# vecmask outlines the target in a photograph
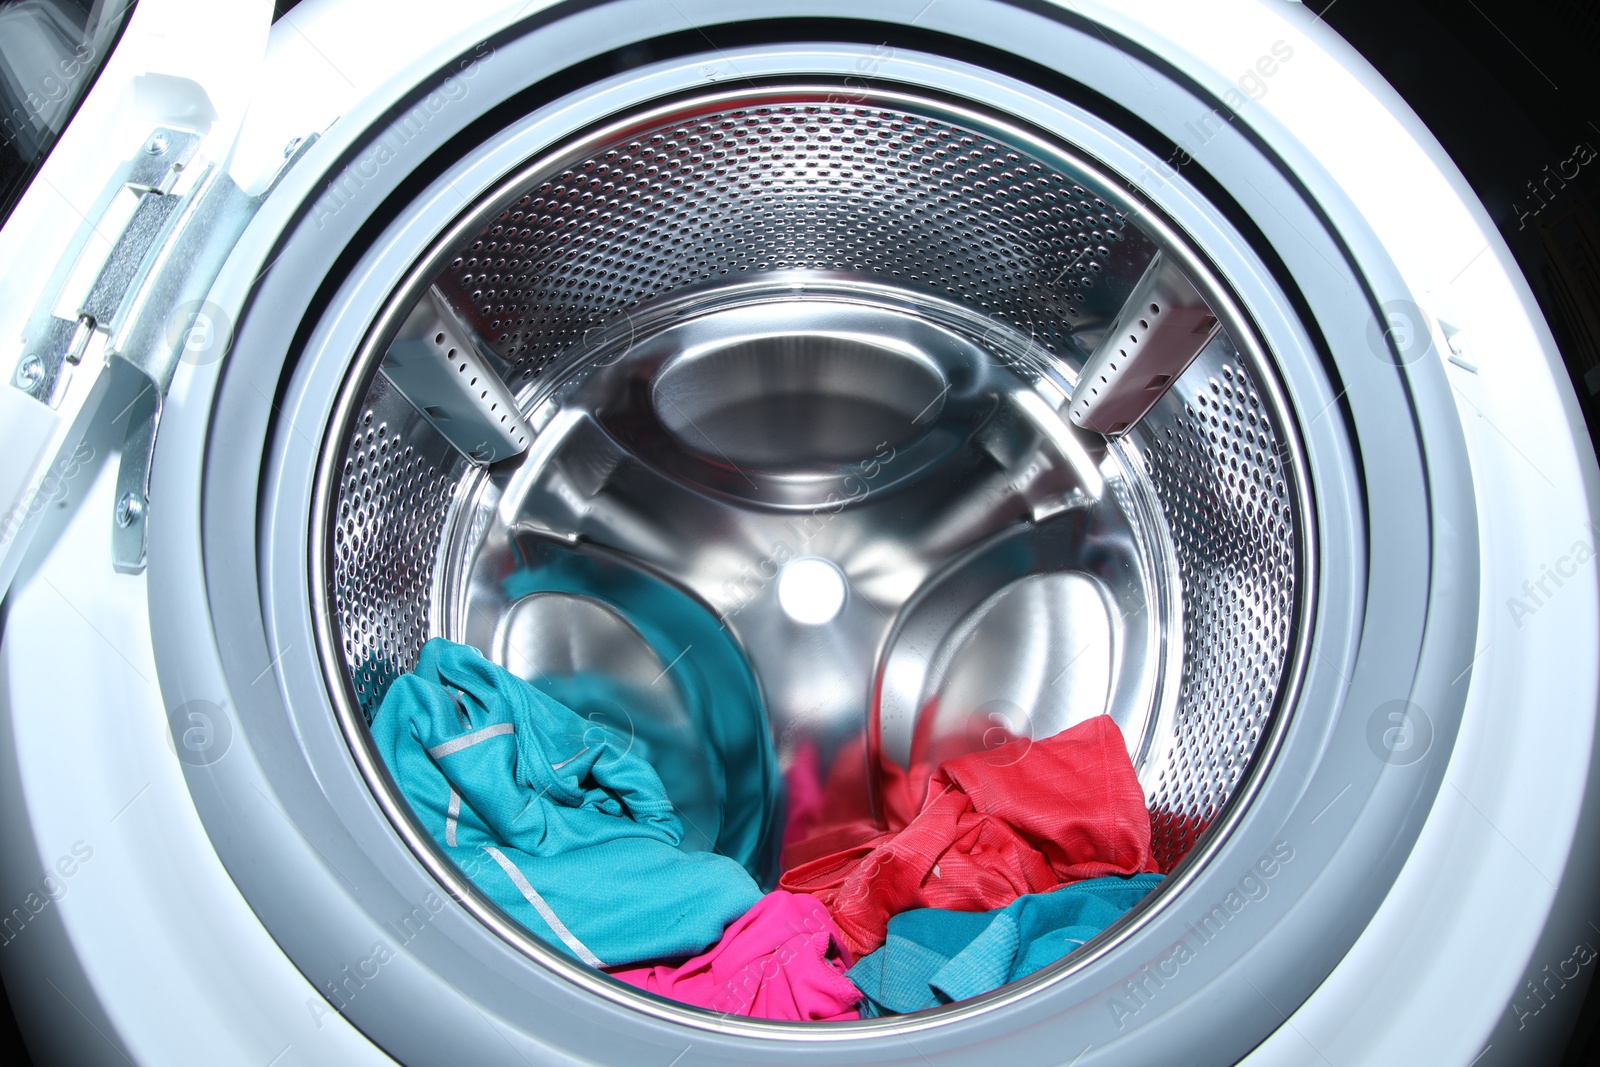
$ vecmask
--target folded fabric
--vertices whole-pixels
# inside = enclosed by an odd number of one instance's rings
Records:
[[[859,960],[847,976],[865,995],[860,1010],[862,1017],[908,1013],[983,994],[1026,976],[1062,958],[1105,929],[1161,882],[1160,874],[1141,874],[1125,878],[1105,877],[1080,882],[1045,893],[1024,895],[1002,909],[979,913],[920,908],[890,918],[884,946]]]
[[[1096,877],[1154,872],[1149,814],[1119,728],[1102,714],[1042,741],[1019,740],[947,761],[931,775],[922,807],[906,827],[788,869],[779,880],[783,889],[814,894],[833,914],[848,949],[861,956],[883,945],[888,918],[919,907],[981,912],[1005,906],[1023,894],[1046,892],[1060,885]]]
[[[482,656],[476,649],[435,638],[424,645],[415,670],[392,683],[370,726],[375,745],[421,825],[487,896],[530,930],[594,967],[690,955],[719,940],[725,927],[760,900],[760,889],[739,862],[715,853],[681,851],[682,827],[652,766],[601,723],[586,719]]]
[[[612,972],[614,977],[640,988],[715,1012],[775,1020],[832,1021],[857,1018],[861,991],[844,976],[851,960],[826,909],[814,897],[777,891],[767,894],[748,912],[733,923],[713,948],[680,966],[657,966]]]
[[[656,769],[688,834],[687,849],[715,851],[738,860],[765,887],[776,881],[781,780],[759,685],[745,656],[714,614],[689,595],[648,573],[559,544],[525,539],[521,564],[501,580],[507,600],[552,593],[585,598],[613,608],[639,635],[666,669],[640,689],[596,672],[523,674],[538,688],[587,718],[629,733],[635,752]],[[660,716],[662,690],[672,688],[683,718]]]

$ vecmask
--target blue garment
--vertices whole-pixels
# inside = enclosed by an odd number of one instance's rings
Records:
[[[759,901],[761,892],[741,863],[716,853],[681,851],[682,826],[651,763],[601,724],[587,719],[463,645],[436,638],[423,647],[415,671],[392,683],[370,726],[375,745],[421,825],[485,894],[528,929],[594,967],[693,955],[718,941],[725,927]]]
[[[710,849],[740,861],[765,889],[776,883],[781,779],[759,686],[742,651],[708,608],[680,590],[648,574],[605,557],[550,541],[522,540],[522,564],[501,581],[508,602],[537,593],[565,593],[589,598],[611,606],[634,627],[666,668],[657,685],[674,687],[689,717],[685,724],[653,720],[645,711],[651,702],[628,693],[626,686],[591,672],[529,679],[540,689],[588,719],[622,725],[631,736],[632,750],[656,768],[680,817],[690,824],[687,846]]]
[[[1161,882],[1160,874],[1141,874],[1128,877],[1105,877],[1078,882],[1047,893],[1022,895],[1005,908],[986,912],[962,912],[930,908],[911,910],[889,919],[885,946],[861,958],[846,975],[866,996],[861,1006],[862,1018],[922,1010],[985,993],[1026,976],[1062,958],[1105,929]]]

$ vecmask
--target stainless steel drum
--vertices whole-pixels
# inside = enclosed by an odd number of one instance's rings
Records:
[[[1192,851],[1261,756],[1292,666],[1310,591],[1310,511],[1298,451],[1267,352],[1202,255],[1165,219],[1069,146],[1016,124],[932,98],[804,83],[673,100],[618,119],[525,166],[493,196],[471,207],[395,295],[345,385],[344,417],[332,428],[316,522],[333,687],[368,716],[431,635],[469,642],[522,676],[551,683],[587,670],[619,678],[636,697],[601,717],[648,749],[701,849],[764,833],[762,876],[772,877],[781,777],[805,751],[826,777],[837,760],[934,761],[1019,736],[1044,737],[1103,712],[1120,724],[1153,813],[1157,855],[1170,872]],[[1181,373],[1151,375],[1152,410],[1106,437],[1068,417],[1092,353],[1114,351],[1129,322],[1160,314],[1146,282],[1165,263],[1214,311]],[[628,586],[682,599],[747,663],[760,695],[697,719],[682,692],[711,638],[668,660],[613,591]],[[359,755],[361,715],[345,722]]]

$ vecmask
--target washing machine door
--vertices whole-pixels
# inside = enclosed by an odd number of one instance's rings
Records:
[[[309,149],[310,126],[256,139],[254,177],[184,173],[137,195],[156,235],[116,308],[142,301],[178,318],[129,318],[128,335],[168,340],[141,350],[68,318],[84,355],[126,372],[91,444],[119,456],[82,491],[99,513],[36,545],[10,606],[0,668],[18,739],[13,805],[34,822],[32,853],[96,870],[68,846],[126,853],[126,904],[81,878],[59,909],[108,1032],[141,1037],[134,1061],[188,1056],[129,964],[97,948],[111,938],[186,976],[209,1059],[520,1063],[1236,1063],[1285,1033],[1350,957],[1367,962],[1346,984],[1366,991],[1378,949],[1351,949],[1399,881],[1457,758],[1518,757],[1516,784],[1542,778],[1526,747],[1493,743],[1507,717],[1550,732],[1548,662],[1595,633],[1593,597],[1571,594],[1540,610],[1561,639],[1541,644],[1491,611],[1520,569],[1589,515],[1593,461],[1578,453],[1517,279],[1417,254],[1405,218],[1362,180],[1392,157],[1428,176],[1435,228],[1478,235],[1478,219],[1300,5],[1232,3],[1226,30],[1151,4],[1083,14],[1079,4],[631,0],[453,12],[434,41],[388,3],[308,1],[275,40],[330,51],[363,87]],[[631,989],[541,941],[478,890],[420,824],[375,752],[368,718],[429,636],[451,636],[508,661],[562,627],[622,628],[590,604],[508,594],[503,579],[532,560],[628,567],[695,591],[756,661],[784,769],[834,724],[903,765],[919,743],[982,745],[994,726],[1054,733],[1090,706],[1118,719],[1151,806],[1165,888],[1080,954],[1004,989],[915,1016],[800,1026],[703,1012]],[[1575,743],[1547,781],[1581,792],[1589,780],[1595,671],[1585,665],[1558,717]],[[1470,412],[1542,425],[1548,492]],[[1192,316],[1172,365],[1139,356],[1150,319],[1198,294],[1215,316]],[[1077,382],[1117,372],[1125,323],[1143,395],[1079,410]],[[407,378],[403,357],[432,343],[478,391]],[[1372,148],[1317,105],[1335,83],[1385,137]],[[830,596],[785,600],[784,569],[799,543]],[[500,440],[455,430],[510,394],[519,419]],[[1469,1063],[1490,1037],[1487,1023],[1450,1035],[1449,1062]],[[798,403],[831,406],[826,435],[789,434]],[[931,694],[954,695],[987,716],[919,717]],[[309,66],[285,65],[257,93],[261,107],[293,89]],[[860,684],[845,700],[806,690],[833,672]],[[1527,930],[1495,983],[1536,955]],[[1032,675],[1003,665],[1037,651]]]
[[[227,313],[204,299],[236,238],[301,144],[264,159],[235,143],[267,41],[273,5],[265,0],[219,5],[196,0],[160,0],[132,5],[95,5],[92,10],[46,1],[8,5],[0,13],[0,57],[9,107],[8,150],[16,152],[0,244],[0,333],[7,388],[0,390],[0,506],[5,526],[0,548],[0,596],[8,586],[44,511],[64,497],[64,485],[83,465],[75,453],[114,376],[131,373],[142,378],[126,420],[122,489],[115,518],[118,569],[142,568],[149,457],[163,397],[178,362],[217,359],[227,347]]]

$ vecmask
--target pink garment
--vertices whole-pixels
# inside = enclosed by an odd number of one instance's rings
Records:
[[[610,972],[615,978],[645,990],[692,1005],[727,1014],[790,1021],[834,1021],[859,1018],[856,1006],[863,995],[843,974],[853,962],[828,911],[814,897],[780,890],[769,893],[726,929],[718,944],[678,967],[661,965]]]
[[[785,828],[781,844],[786,846],[805,839],[822,817],[824,794],[820,778],[819,753],[815,743],[808,739],[801,741],[793,755],[791,765],[784,774],[786,806]]]

